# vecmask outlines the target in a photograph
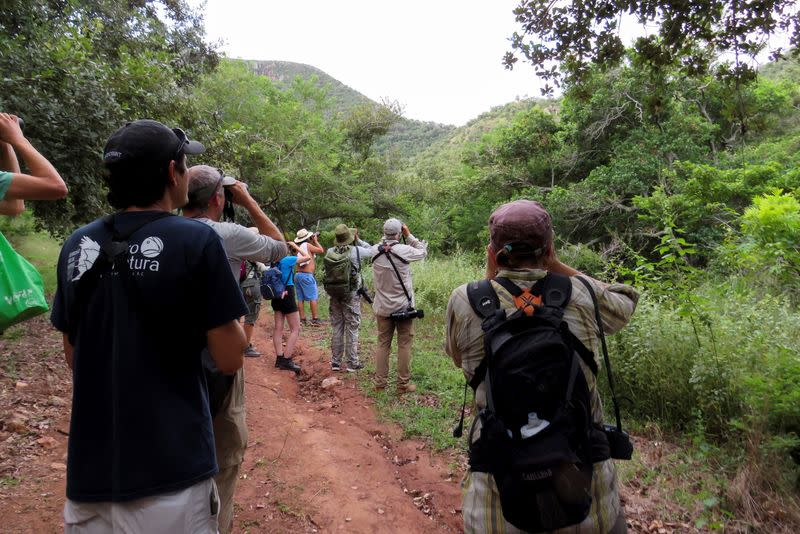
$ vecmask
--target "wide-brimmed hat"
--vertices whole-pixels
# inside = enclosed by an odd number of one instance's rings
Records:
[[[354,230],[348,227],[344,224],[340,224],[335,227],[334,233],[335,235],[335,244],[338,246],[342,246],[351,244],[354,240]]]
[[[311,238],[314,235],[306,229],[302,228],[296,232],[296,237],[293,242],[300,244],[304,242]]]

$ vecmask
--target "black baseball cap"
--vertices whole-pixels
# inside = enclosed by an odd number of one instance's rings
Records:
[[[176,160],[181,153],[189,155],[204,153],[205,148],[202,144],[196,141],[189,140],[185,132],[179,128],[171,129],[158,121],[147,119],[140,119],[126,124],[115,132],[106,143],[103,154],[103,160],[106,164],[122,162],[147,162],[158,163]]]

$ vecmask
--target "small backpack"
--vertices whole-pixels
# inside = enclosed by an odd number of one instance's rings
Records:
[[[323,265],[324,267],[323,284],[324,288],[329,295],[335,297],[346,297],[354,292],[358,289],[358,278],[359,270],[354,268],[350,256],[351,245],[332,247],[325,253]]]
[[[470,384],[475,390],[482,381],[486,381],[487,406],[478,415],[482,425],[479,438],[470,445],[470,467],[472,471],[491,472],[496,482],[505,519],[521,530],[533,532],[550,531],[583,522],[590,510],[593,463],[610,458],[608,441],[602,430],[593,425],[589,387],[580,365],[581,358],[595,374],[597,367],[592,353],[572,334],[563,318],[564,308],[571,298],[572,286],[569,277],[549,274],[530,289],[522,289],[508,279],[494,279],[514,297],[517,310],[506,314],[489,280],[468,284],[467,293],[472,307],[483,320],[485,354]]]
[[[275,264],[262,273],[260,283],[260,288],[261,294],[264,299],[271,300],[281,299],[284,291],[286,290],[287,281],[284,281],[281,271]]]

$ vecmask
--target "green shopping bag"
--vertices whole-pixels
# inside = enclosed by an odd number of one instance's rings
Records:
[[[48,311],[48,305],[45,298],[42,279],[36,268],[14,250],[4,236],[0,232],[0,333],[12,325]]]

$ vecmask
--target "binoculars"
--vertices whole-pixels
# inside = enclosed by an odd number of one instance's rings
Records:
[[[404,310],[391,313],[389,317],[393,320],[399,321],[412,319],[417,318],[424,318],[424,310],[411,307]]]

